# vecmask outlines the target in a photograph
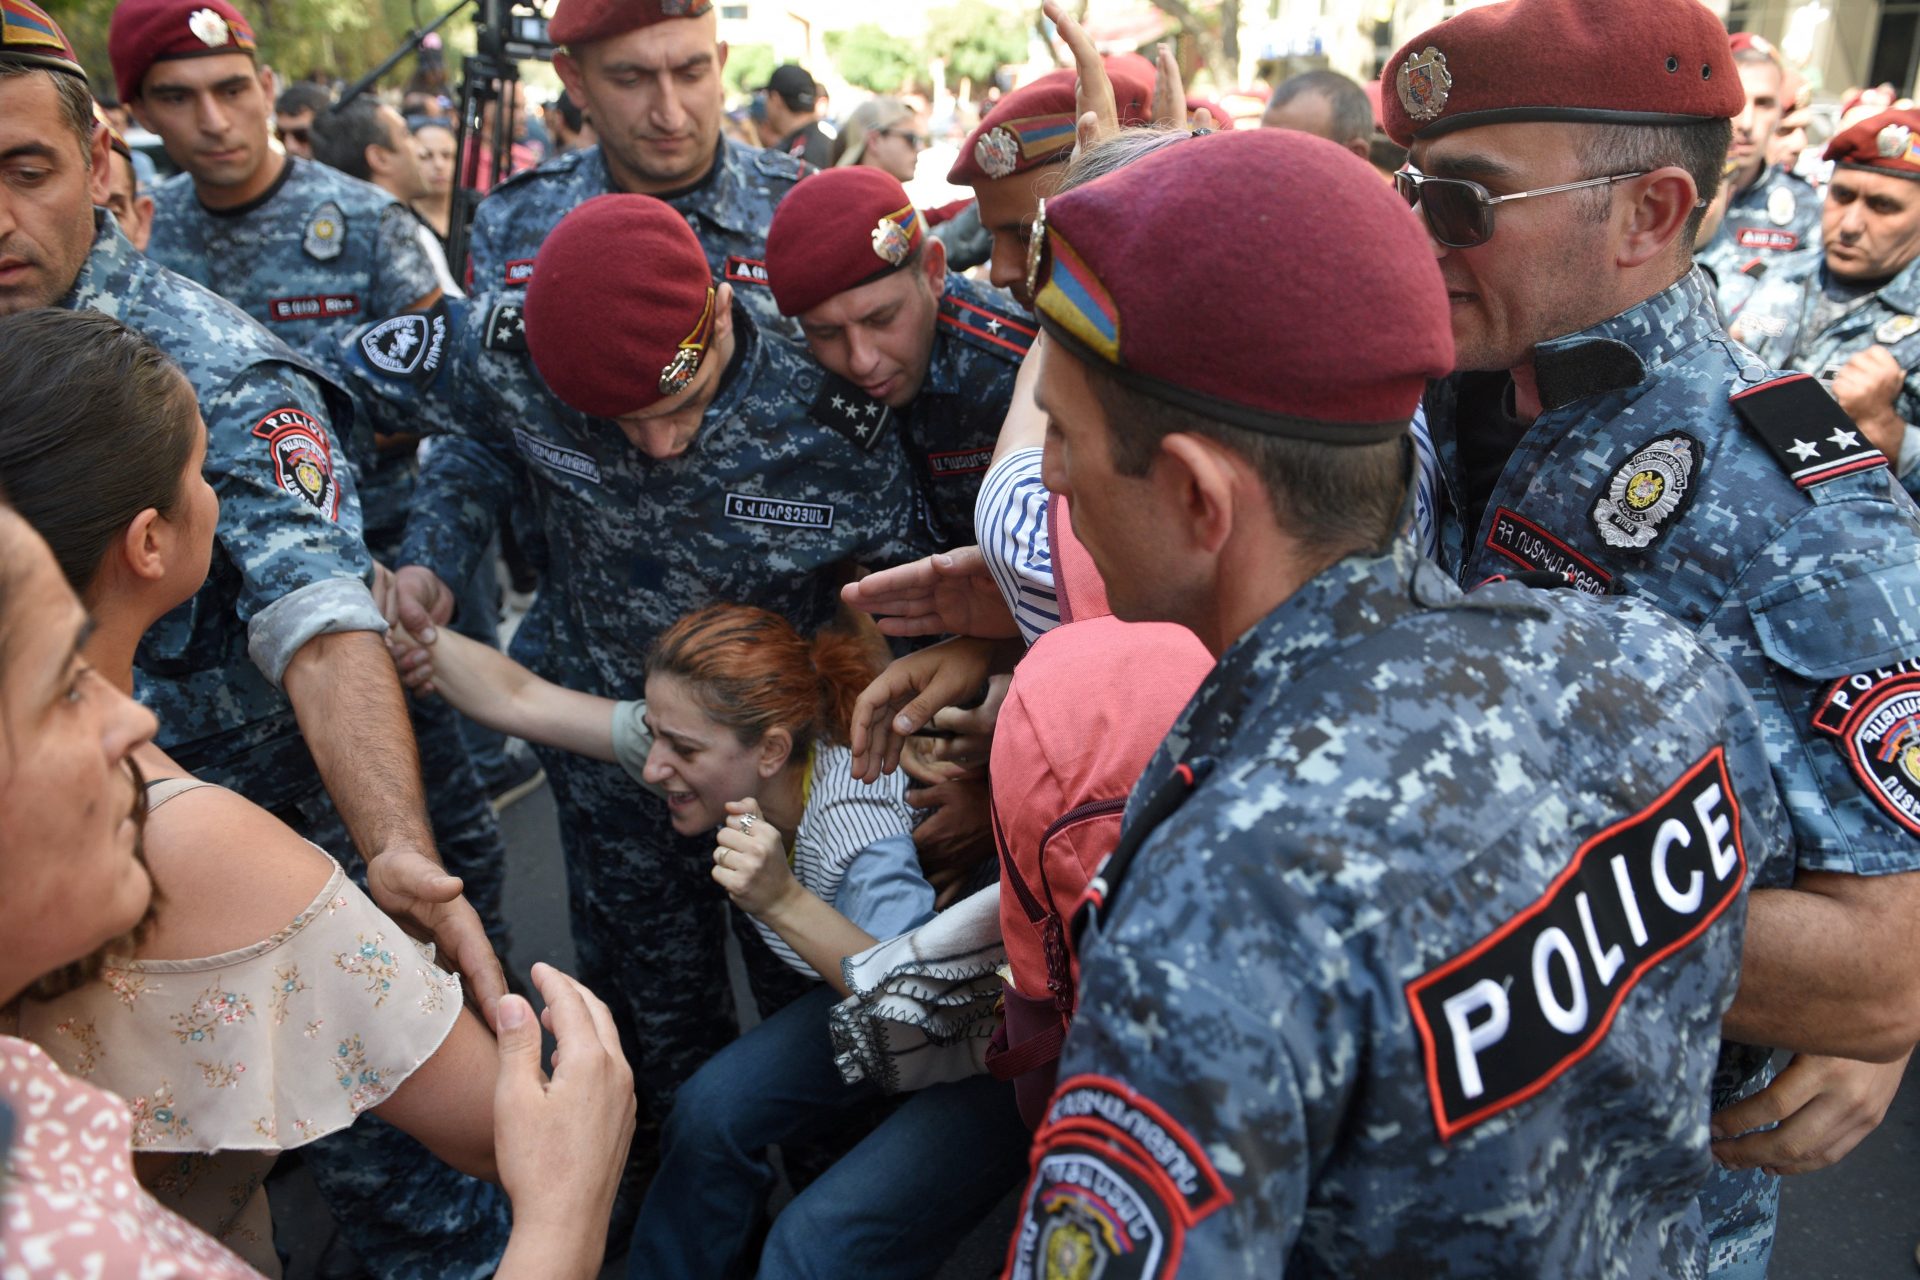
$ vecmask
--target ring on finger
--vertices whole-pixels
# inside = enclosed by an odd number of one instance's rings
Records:
[[[725,867],[728,850],[724,846],[716,849],[715,854],[715,863],[721,867]]]
[[[742,834],[750,834],[756,822],[756,816],[750,813],[739,814],[739,828]]]

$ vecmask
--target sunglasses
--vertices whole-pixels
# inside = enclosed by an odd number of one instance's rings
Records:
[[[291,141],[299,144],[310,145],[310,133],[308,128],[304,127],[276,129],[279,138],[284,142]]]
[[[1483,185],[1469,180],[1430,177],[1407,165],[1393,175],[1394,187],[1411,208],[1420,209],[1435,240],[1445,247],[1461,249],[1479,246],[1491,238],[1494,228],[1494,207],[1508,202],[1603,185],[1642,176],[1648,171],[1614,174],[1494,197]]]
[[[916,151],[923,150],[927,145],[926,136],[919,133],[888,128],[873,130],[875,134],[884,137],[900,139],[906,142]]]

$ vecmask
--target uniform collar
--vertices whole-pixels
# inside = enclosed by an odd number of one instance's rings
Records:
[[[950,270],[946,275],[944,289],[933,316],[934,333],[928,369],[922,383],[920,394],[958,394],[962,389],[958,366],[960,361],[960,344],[946,332],[940,321],[941,310],[957,292],[956,280],[960,278]]]
[[[684,213],[695,213],[724,230],[739,235],[756,235],[749,201],[741,199],[743,183],[740,167],[744,162],[740,147],[723,136],[719,141],[714,162],[706,177],[682,189],[658,197]],[[599,170],[606,192],[619,191],[607,166],[603,147],[596,147]]]
[[[1748,188],[1735,194],[1730,201],[1731,206],[1743,208],[1756,205],[1764,205],[1772,190],[1785,175],[1785,170],[1776,165],[1767,165]]]
[[[67,309],[96,309],[114,313],[118,308],[100,303],[126,296],[134,276],[147,261],[128,241],[109,212],[97,207],[93,210],[95,227],[93,244],[68,295],[59,305]]]
[[[1698,269],[1692,269],[1672,286],[1621,313],[1583,331],[1542,342],[1534,347],[1533,362],[1543,412],[1551,412],[1583,398],[1633,387],[1645,381],[1682,352],[1716,335],[1721,329],[1710,284]]]
[[[1900,314],[1920,314],[1920,256],[1918,256],[1872,295],[1885,306]],[[1830,277],[1823,255],[1820,268],[1816,274],[1817,286],[1823,288]]]

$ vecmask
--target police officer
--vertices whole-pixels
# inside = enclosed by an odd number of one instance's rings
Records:
[[[144,251],[150,235],[154,201],[140,182],[132,151],[122,134],[95,100],[95,124],[107,132],[110,145],[111,182],[106,205],[122,232],[136,250]]]
[[[1728,1049],[1714,1096],[1718,1160],[1748,1172],[1717,1177],[1708,1202],[1720,1275],[1762,1275],[1770,1246],[1778,1182],[1755,1166],[1798,1171],[1836,1160],[1874,1121],[1854,1127],[1851,1098],[1889,1098],[1904,1058],[1920,1031],[1910,920],[1920,904],[1920,784],[1903,771],[1887,712],[1900,692],[1900,664],[1920,655],[1920,520],[1878,454],[1812,378],[1777,374],[1725,337],[1708,287],[1686,254],[1701,195],[1714,192],[1731,119],[1745,109],[1722,28],[1692,0],[1633,0],[1599,9],[1570,0],[1513,0],[1468,11],[1407,43],[1386,68],[1386,128],[1412,151],[1401,189],[1424,215],[1450,296],[1459,371],[1426,400],[1443,482],[1439,559],[1466,585],[1521,568],[1563,575],[1584,592],[1635,595],[1683,622],[1740,675],[1762,712],[1773,775],[1793,821],[1794,864],[1765,868],[1752,907],[1738,999],[1724,1022]],[[1776,1086],[1765,1084],[1768,1044],[1799,1053]],[[1778,1131],[1739,1136],[1783,1117]]]
[[[1427,380],[1449,366],[1448,300],[1429,248],[1367,164],[1333,143],[1290,130],[1258,130],[1183,141],[1046,204],[1036,283],[1048,486],[1064,495],[1120,618],[1185,624],[1219,659],[1133,789],[1119,846],[1092,883],[1080,938],[1081,1002],[1035,1148],[1008,1269],[1012,1277],[1694,1275],[1705,1244],[1695,1197],[1710,1168],[1703,1110],[1723,1010],[1733,995],[1747,864],[1783,838],[1755,719],[1735,676],[1656,610],[1497,585],[1468,597],[1417,552],[1406,530],[1407,426]],[[1274,224],[1321,228],[1310,256],[1266,232]],[[1205,224],[1205,258],[1170,261],[1164,247]],[[1195,312],[1238,316],[1230,333],[1194,329]]]
[[[1796,270],[1771,272],[1757,286],[1732,325],[1735,336],[1771,364],[1812,374],[1827,386],[1867,440],[1896,463],[1895,470],[1910,493],[1920,492],[1920,395],[1920,266],[1920,156],[1920,110],[1888,111],[1858,122],[1831,140],[1824,157],[1836,163],[1822,210],[1824,252],[1802,256]]]
[[[1055,165],[1065,164],[1073,155],[1078,114],[1075,70],[1061,67],[1002,97],[968,136],[947,176],[948,183],[973,187],[980,221],[993,240],[988,274],[994,287],[1008,290],[1024,307],[1032,304],[1027,292],[1027,243],[1038,203],[1056,178]],[[1122,65],[1107,66],[1120,126],[1139,124],[1149,121],[1153,85]]]
[[[440,299],[440,283],[411,211],[385,191],[312,159],[277,154],[267,143],[273,72],[256,66],[252,31],[243,16],[224,0],[126,0],[114,10],[108,44],[123,99],[161,139],[183,172],[160,187],[148,253],[161,264],[216,291],[325,367],[345,336],[371,316],[423,310]],[[498,947],[507,946],[501,908],[505,858],[498,825],[450,708],[438,703],[411,707],[435,832],[450,869],[462,876]],[[404,430],[380,437],[364,430],[349,445],[370,550],[385,564],[396,555],[411,501],[418,436]]]
[[[1754,280],[1763,279],[1793,254],[1818,249],[1821,236],[1819,197],[1813,187],[1783,166],[1768,164],[1768,154],[1787,106],[1786,73],[1777,50],[1763,38],[1742,31],[1728,38],[1746,104],[1735,116],[1728,158],[1736,167],[1730,180],[1734,189],[1719,229],[1697,256],[1718,284],[1723,315],[1730,315]]]
[[[767,241],[766,259],[772,292],[783,314],[797,318],[810,350],[830,376],[822,385],[825,412],[844,414],[864,433],[900,432],[915,468],[932,538],[941,547],[973,542],[974,503],[1011,400],[1015,376],[1034,335],[1032,318],[998,292],[946,270],[945,245],[933,238],[899,181],[877,168],[849,167],[821,173],[801,184],[776,210]]]
[[[704,249],[678,209],[647,196],[617,194],[595,197],[559,223],[540,250],[524,304],[484,295],[451,308],[399,370],[376,361],[378,325],[362,338],[363,376],[373,393],[410,399],[427,386],[452,430],[427,467],[406,547],[406,562],[449,582],[469,572],[494,510],[519,486],[529,491],[552,562],[544,586],[512,642],[512,656],[553,683],[603,696],[635,697],[651,640],[688,611],[723,600],[775,610],[809,633],[831,620],[847,563],[888,563],[929,549],[914,533],[914,483],[896,435],[869,436],[820,404],[824,374],[800,346],[762,330],[728,281],[714,279]],[[573,933],[583,972],[596,974],[631,1042],[637,1077],[656,1118],[664,1115],[676,1084],[736,1033],[719,930],[721,902],[706,874],[708,846],[673,837],[662,798],[636,787],[623,769],[564,752],[541,751],[559,811]],[[785,968],[757,941],[747,946],[756,981]]]

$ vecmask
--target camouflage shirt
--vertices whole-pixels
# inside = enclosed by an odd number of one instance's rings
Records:
[[[137,694],[160,718],[159,742],[187,763],[284,750],[305,758],[304,774],[313,772],[279,681],[291,658],[316,635],[354,630],[385,631],[366,584],[373,570],[360,535],[360,509],[346,468],[338,465],[336,425],[352,421],[346,395],[234,305],[138,254],[105,214],[97,211],[95,244],[63,306],[101,311],[137,330],[183,368],[209,429],[205,474],[222,503],[209,579],[191,599],[156,622],[143,639],[136,660]]]
[[[736,601],[771,609],[811,632],[834,616],[844,567],[856,561],[880,566],[925,554],[932,548],[916,527],[912,473],[896,433],[874,429],[879,415],[818,415],[823,373],[803,347],[759,331],[739,303],[734,308],[735,355],[690,447],[678,457],[656,461],[633,447],[613,423],[576,412],[550,396],[523,347],[518,302],[487,296],[445,304],[420,340],[395,356],[389,325],[426,329],[430,320],[412,315],[369,327],[349,351],[360,387],[376,397],[415,400],[421,387],[449,434],[437,440],[423,469],[400,563],[428,566],[446,582],[466,581],[485,547],[497,513],[517,491],[529,495],[551,556],[543,587],[514,641],[514,655],[549,679],[609,696],[633,697],[644,682],[644,655],[653,638],[684,614],[711,602]]]
[[[1821,242],[1821,197],[1811,185],[1779,166],[1768,167],[1747,190],[1732,196],[1723,221],[1713,238],[1696,255],[1718,281],[1722,315],[1730,315],[1750,285],[1746,274],[1751,268],[1769,269],[1781,256],[1818,248]]]
[[[1786,838],[1753,711],[1735,676],[1673,622],[1643,605],[1498,585],[1466,596],[1404,539],[1383,556],[1349,558],[1321,573],[1234,643],[1196,693],[1132,792],[1120,845],[1090,886],[1081,937],[1082,994],[1023,1200],[1009,1275],[1143,1277],[1645,1277],[1703,1275],[1706,1243],[1696,1199],[1711,1170],[1705,1101],[1723,1014],[1735,990],[1749,865]]]
[[[723,138],[708,177],[686,191],[663,198],[684,215],[705,250],[715,278],[727,280],[763,330],[798,339],[798,324],[780,314],[767,281],[764,240],[776,205],[810,168],[798,159],[773,151],[750,148]],[[502,183],[481,202],[474,220],[470,255],[474,293],[502,292],[517,300],[530,278],[538,250],[555,224],[586,200],[616,190],[598,145],[561,154]]]
[[[1741,341],[1771,366],[1810,373],[1827,385],[1852,356],[1874,345],[1885,346],[1906,373],[1893,409],[1908,425],[1897,466],[1908,493],[1920,494],[1920,406],[1920,257],[1882,286],[1853,300],[1839,315],[1822,326],[1824,293],[1829,280],[1823,253],[1802,254],[1761,279],[1738,312],[1735,324]]]

